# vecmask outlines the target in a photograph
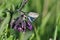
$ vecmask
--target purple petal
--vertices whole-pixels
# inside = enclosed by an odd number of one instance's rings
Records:
[[[24,20],[22,23],[22,28],[24,32],[26,29],[26,22]]]
[[[14,28],[16,31],[18,29],[19,25],[15,25]]]
[[[32,25],[30,21],[28,19],[27,23],[28,29],[31,30],[32,30]]]
[[[19,18],[16,22],[15,24],[19,24],[22,20]]]
[[[26,28],[26,22],[24,20],[22,23],[22,28]]]
[[[19,32],[24,30],[20,27],[19,26],[17,30],[19,31]]]

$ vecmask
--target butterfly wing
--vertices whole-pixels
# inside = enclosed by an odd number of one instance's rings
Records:
[[[28,18],[31,22],[35,20],[39,15],[38,13],[31,12],[28,14]]]

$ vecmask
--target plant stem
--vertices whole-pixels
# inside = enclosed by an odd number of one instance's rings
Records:
[[[29,0],[23,0],[20,7],[17,11],[21,11],[22,9],[28,1]]]
[[[56,40],[57,34],[57,27],[59,26],[56,26],[54,34],[54,40]]]
[[[47,15],[48,11],[48,1],[50,0],[44,0],[43,11],[42,16],[43,18]]]

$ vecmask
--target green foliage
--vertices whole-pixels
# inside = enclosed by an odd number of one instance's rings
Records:
[[[13,14],[12,17],[13,15],[12,19],[17,18],[19,15],[19,13],[15,11],[18,9],[19,9],[21,4],[22,0],[0,0],[0,20],[3,20],[1,21],[0,22],[0,40],[51,40],[49,39],[56,40],[60,40],[60,0],[28,0],[27,4],[26,4],[22,10],[22,11],[27,12],[35,12],[39,13],[39,17],[32,23],[33,27],[33,30],[31,31],[27,30],[26,32],[18,32],[10,27],[9,24],[11,16],[11,13],[7,11],[8,10],[13,11],[12,14]]]

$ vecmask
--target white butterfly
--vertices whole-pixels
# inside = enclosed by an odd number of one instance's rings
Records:
[[[28,17],[28,18],[31,22],[35,20],[39,15],[38,13],[33,12],[29,12]]]

